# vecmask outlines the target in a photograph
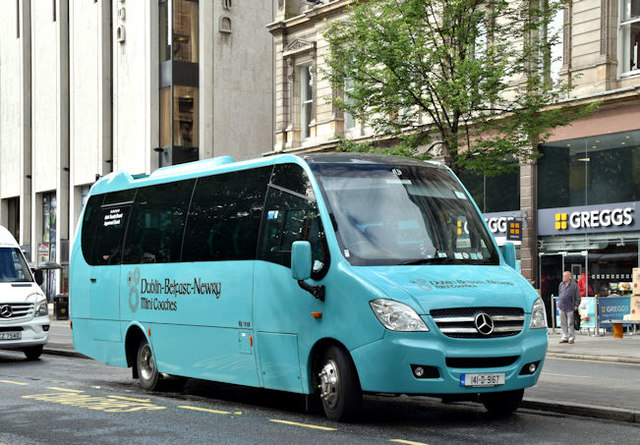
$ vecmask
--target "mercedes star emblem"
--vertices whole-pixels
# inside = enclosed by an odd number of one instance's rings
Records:
[[[490,335],[494,329],[494,322],[490,316],[486,313],[482,312],[477,314],[475,318],[475,326],[478,332],[483,335],[486,336]]]
[[[2,305],[4,306],[0,307],[0,315],[4,318],[8,318],[12,316],[13,312],[13,311],[10,305]]]

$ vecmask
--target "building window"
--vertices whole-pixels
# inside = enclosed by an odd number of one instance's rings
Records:
[[[351,92],[353,91],[353,79],[349,78],[345,80],[344,93],[344,99],[345,103],[349,105],[353,105],[354,100],[351,96]],[[344,130],[347,131],[353,129],[356,125],[356,121],[353,115],[349,111],[344,111]]]
[[[186,148],[198,147],[198,89],[194,87],[178,86],[174,86],[174,103],[173,120],[174,124],[173,137],[173,145]]]
[[[198,57],[199,47],[198,10],[199,2],[192,0],[159,0],[159,50],[160,66],[159,117],[160,166],[170,165],[197,160],[199,139],[198,98],[199,76]]]
[[[313,65],[305,65],[300,68],[300,83],[301,117],[301,139],[308,139],[311,135],[311,125],[313,114]]]
[[[3,221],[3,223],[16,240],[20,241],[20,201],[18,197],[3,200],[2,207],[3,210],[6,210],[6,217]]]
[[[564,50],[563,46],[564,42],[564,9],[557,9],[554,13],[549,24],[547,31],[547,40],[550,44],[549,52],[544,63],[545,65],[546,75],[548,75],[548,79],[553,86],[558,83],[560,79],[560,72],[563,66],[563,56]]]
[[[619,26],[620,58],[619,62],[622,68],[622,73],[636,73],[640,72],[638,65],[640,58],[640,0],[621,0],[620,22]]]

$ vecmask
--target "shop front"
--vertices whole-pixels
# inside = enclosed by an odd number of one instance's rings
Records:
[[[543,156],[538,164],[538,208],[537,221],[538,243],[538,280],[543,298],[549,310],[552,295],[557,295],[563,271],[569,271],[578,283],[582,296],[615,297],[630,295],[632,288],[632,271],[640,262],[640,130],[596,137],[568,140],[540,146]]]

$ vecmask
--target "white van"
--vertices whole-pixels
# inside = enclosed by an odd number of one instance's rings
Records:
[[[23,351],[29,360],[35,360],[39,358],[47,341],[50,322],[46,297],[37,283],[17,242],[5,227],[0,226],[0,349],[18,349]]]

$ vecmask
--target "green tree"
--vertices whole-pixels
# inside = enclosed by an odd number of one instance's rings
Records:
[[[558,42],[558,34],[549,31],[553,15],[561,12],[565,0],[504,1],[498,0],[354,0],[344,19],[331,22],[324,34],[330,46],[325,73],[335,90],[340,91],[347,85],[345,97],[334,97],[334,104],[373,128],[376,134],[397,140],[395,152],[420,157],[431,156],[416,148],[436,143],[441,146],[446,163],[458,174],[469,168],[489,174],[499,174],[537,156],[534,146],[547,138],[553,128],[565,125],[593,110],[598,104],[577,106],[562,102],[571,88],[566,82],[552,81],[549,76],[552,46]],[[372,150],[375,143],[362,148],[346,140],[346,149]]]

